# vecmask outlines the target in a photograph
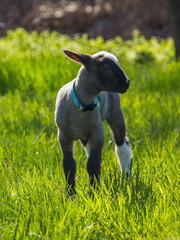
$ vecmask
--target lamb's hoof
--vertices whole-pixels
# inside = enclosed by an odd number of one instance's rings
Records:
[[[77,194],[75,188],[71,187],[68,187],[67,192],[67,196],[68,198],[72,198]]]
[[[125,176],[130,179],[132,179],[132,157],[131,159],[131,163],[128,165],[126,170],[125,171]]]

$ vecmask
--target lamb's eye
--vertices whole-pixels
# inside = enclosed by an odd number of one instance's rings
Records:
[[[108,71],[112,68],[110,66],[106,64],[106,65],[103,66],[103,70],[106,71]]]

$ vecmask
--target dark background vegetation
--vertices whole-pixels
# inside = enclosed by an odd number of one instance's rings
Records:
[[[124,38],[130,38],[133,30],[138,29],[147,37],[154,36],[167,37],[171,35],[171,31],[169,25],[169,18],[164,0],[106,0],[108,1],[100,0],[53,0],[49,1],[35,0],[1,0],[0,5],[1,34],[5,34],[7,29],[13,29],[19,27],[23,27],[29,30],[35,30],[42,31],[43,29],[54,30],[67,34],[82,33],[87,32],[92,38],[100,34],[106,38],[111,38],[117,35],[120,35]]]
[[[0,36],[5,35],[8,29],[14,29],[18,27],[22,27],[29,31],[36,30],[39,32],[45,29],[50,31],[55,30],[61,33],[70,35],[86,33],[91,37],[102,36],[106,39],[112,38],[119,35],[124,39],[130,38],[134,29],[140,30],[145,37],[157,36],[162,38],[166,38],[170,36],[174,36],[177,56],[180,56],[180,49],[179,45],[180,39],[179,27],[180,19],[180,0],[95,0],[15,0],[0,0]]]

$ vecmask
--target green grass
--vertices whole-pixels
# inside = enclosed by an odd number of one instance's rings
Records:
[[[7,37],[0,39],[0,157],[0,239],[61,239],[66,240],[83,239],[94,240],[111,239],[134,240],[138,239],[177,240],[180,236],[178,215],[179,209],[179,165],[180,100],[179,94],[180,90],[179,78],[180,74],[180,62],[174,62],[174,49],[172,39],[159,42],[154,38],[148,41],[135,32],[132,40],[124,42],[119,38],[105,42],[102,38],[88,40],[86,34],[81,38],[70,39],[69,37],[45,32],[39,35],[35,33],[28,34],[22,29],[15,32],[9,32]],[[59,88],[76,76],[79,65],[68,60],[62,53],[62,48],[87,53],[92,53],[103,49],[116,54],[121,64],[131,80],[131,89],[125,94],[121,95],[121,103],[125,117],[129,136],[133,150],[133,179],[128,181],[122,178],[114,151],[114,147],[109,129],[105,123],[105,131],[106,137],[103,152],[103,160],[101,182],[101,187],[98,191],[94,191],[94,199],[89,196],[90,189],[86,169],[86,157],[83,147],[76,141],[75,146],[75,157],[77,161],[77,171],[76,178],[78,195],[71,199],[66,198],[64,176],[62,166],[62,154],[56,138],[56,128],[54,122],[54,108],[56,95]]]

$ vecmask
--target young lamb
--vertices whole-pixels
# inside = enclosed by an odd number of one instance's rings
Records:
[[[101,51],[93,55],[82,54],[64,50],[64,53],[70,58],[82,64],[77,76],[75,79],[65,85],[59,90],[56,101],[55,119],[58,130],[58,137],[63,153],[63,166],[65,175],[69,188],[69,195],[75,194],[75,180],[76,164],[73,155],[73,140],[80,140],[84,146],[88,157],[87,164],[87,169],[89,176],[91,185],[94,185],[96,181],[99,182],[101,165],[102,160],[101,155],[104,139],[104,134],[102,121],[106,120],[112,131],[115,143],[115,148],[122,172],[124,172],[129,176],[131,176],[131,169],[132,155],[130,146],[126,135],[126,131],[123,114],[120,105],[119,93],[124,93],[128,90],[130,83],[128,78],[118,64],[118,59],[113,54],[103,51]]]

